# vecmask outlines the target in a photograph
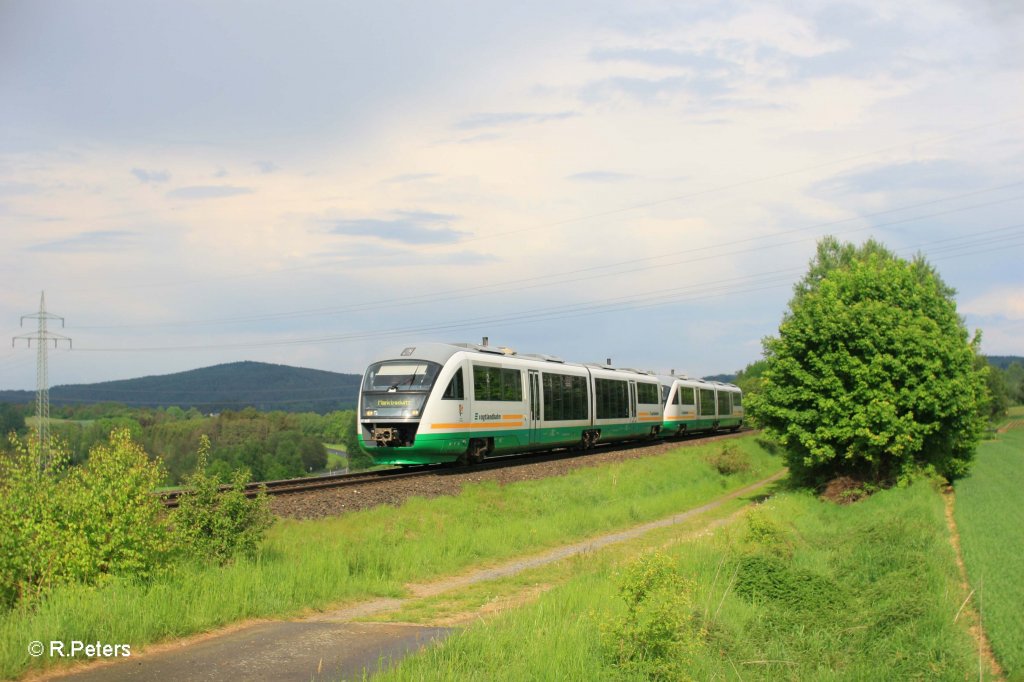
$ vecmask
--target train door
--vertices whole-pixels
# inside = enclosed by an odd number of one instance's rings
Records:
[[[529,439],[530,445],[540,443],[540,436],[539,432],[541,419],[540,390],[539,370],[528,370],[529,382],[529,413],[528,417]]]
[[[631,424],[637,422],[637,393],[636,382],[631,380],[629,382],[629,421]]]

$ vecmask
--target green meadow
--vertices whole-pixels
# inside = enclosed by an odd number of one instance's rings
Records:
[[[749,466],[725,476],[711,462],[720,462],[724,445],[710,444],[682,448],[662,455],[573,471],[565,476],[502,486],[492,483],[468,484],[459,496],[409,500],[398,508],[386,506],[316,521],[283,520],[275,524],[255,560],[238,560],[225,568],[179,564],[147,583],[112,582],[98,588],[59,588],[40,603],[4,615],[0,621],[0,676],[10,677],[51,662],[28,657],[26,643],[53,639],[131,643],[133,652],[150,643],[204,631],[249,618],[286,616],[375,597],[403,595],[407,582],[427,580],[641,523],[693,508],[780,470],[783,465],[751,436],[728,441]]]
[[[960,680],[979,676],[974,643],[963,622],[954,621],[963,599],[940,494],[927,483],[917,483],[908,488],[885,491],[850,506],[839,507],[803,492],[783,492],[714,534],[667,545],[661,536],[640,556],[661,558],[648,564],[612,551],[576,562],[572,576],[526,605],[477,622],[442,643],[402,662],[381,680],[693,679],[698,680]],[[648,588],[654,597],[631,605]]]
[[[996,657],[1010,680],[1024,679],[1024,503],[1024,428],[1017,427],[999,435],[996,439],[982,443],[970,476],[956,483],[956,504],[955,511],[964,561],[972,588],[975,592],[974,600]],[[1016,408],[1011,418],[1024,417],[1024,408]]]

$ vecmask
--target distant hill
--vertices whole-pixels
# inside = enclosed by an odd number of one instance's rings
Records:
[[[716,381],[724,383],[732,383],[735,381],[737,374],[719,374],[717,375],[711,375],[703,377],[704,380],[709,381]]]
[[[1008,368],[1012,364],[1016,362],[1024,366],[1024,357],[1020,356],[987,356],[987,359],[990,364],[1004,370]]]
[[[49,393],[51,405],[115,402],[135,407],[194,407],[205,413],[244,409],[250,406],[262,411],[311,411],[321,413],[339,409],[352,409],[356,403],[361,376],[258,362],[243,361],[165,375],[90,384],[52,386]],[[27,403],[35,400],[35,391],[0,391],[0,402]]]

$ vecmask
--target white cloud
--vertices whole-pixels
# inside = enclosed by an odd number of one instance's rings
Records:
[[[1024,285],[1014,287],[998,287],[978,296],[972,298],[959,306],[961,312],[987,318],[992,317],[1018,321],[1024,320]]]
[[[17,319],[45,287],[54,308],[79,323],[161,324],[221,320],[184,326],[162,344],[224,345],[408,327],[426,321],[495,318],[562,304],[585,306],[678,289],[672,304],[500,326],[500,335],[523,349],[591,359],[633,353],[635,364],[731,371],[754,359],[757,339],[774,331],[789,294],[785,281],[723,288],[722,295],[686,298],[687,287],[806,266],[818,229],[781,238],[781,233],[917,201],[975,189],[994,178],[1021,177],[1024,65],[991,46],[1010,33],[989,18],[925,0],[899,7],[869,2],[771,2],[748,6],[642,3],[485,3],[448,11],[435,5],[369,7],[352,18],[346,5],[307,6],[285,13],[268,4],[240,17],[230,51],[214,39],[224,8],[197,15],[190,6],[115,2],[99,13],[81,10],[46,20],[29,7],[13,34],[24,36],[6,46],[0,89],[9,94],[0,124],[15,133],[0,144],[0,227],[6,239],[0,265],[15,287],[0,302],[0,319]],[[969,301],[961,308],[993,330],[985,339],[1012,339],[998,319],[1021,320],[1018,266],[1008,250],[941,260],[942,276]],[[902,247],[1009,224],[1012,205],[990,206],[875,234]],[[380,340],[294,347],[303,364],[358,372]],[[133,366],[183,369],[240,351],[222,350],[205,354],[150,354]],[[88,381],[122,372],[123,353],[66,368]],[[154,345],[154,330],[116,334],[94,331],[88,344]],[[114,41],[106,22],[115,7],[138,32]],[[185,56],[137,49],[163,41],[195,45]],[[405,301],[412,293],[423,300],[415,306],[384,302],[366,310],[340,311],[350,301]],[[288,347],[268,347],[246,357],[290,363]],[[436,333],[443,339],[475,338],[490,331],[469,326]],[[258,328],[237,318],[281,312]],[[658,330],[638,347],[636,329]]]

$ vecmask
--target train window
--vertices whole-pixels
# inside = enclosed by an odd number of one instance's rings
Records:
[[[474,395],[474,400],[522,402],[522,383],[521,370],[473,365]]]
[[[671,390],[670,386],[666,385],[662,385],[662,403],[668,404],[669,395]]]
[[[587,383],[585,377],[546,373],[543,376],[543,393],[544,401],[543,420],[548,421],[583,420],[588,418]]]
[[[742,393],[736,392],[732,394],[733,396],[733,403],[734,407],[742,406]]]
[[[715,409],[715,393],[713,389],[704,389],[699,389],[700,407],[699,412],[701,416],[713,416],[716,414]]]
[[[658,385],[637,382],[637,402],[640,404],[659,404],[658,391]]]
[[[363,383],[363,391],[404,391],[429,390],[441,368],[439,364],[433,362],[419,361],[386,361],[373,364],[368,368]]]
[[[680,401],[679,405],[696,406],[695,392],[693,387],[684,386],[680,386],[677,391]]]
[[[450,400],[464,400],[464,389],[462,368],[459,368],[449,383],[441,399]]]
[[[731,414],[731,406],[729,398],[730,393],[726,391],[718,391],[717,395],[718,407],[718,415],[727,415]]]
[[[628,418],[630,413],[628,383],[620,380],[594,379],[595,389],[596,419],[621,418]]]

